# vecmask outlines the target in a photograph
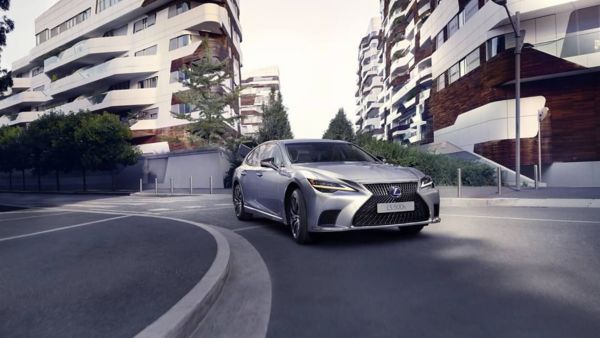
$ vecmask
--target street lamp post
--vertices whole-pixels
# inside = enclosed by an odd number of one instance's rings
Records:
[[[515,36],[515,121],[515,159],[516,191],[520,190],[521,177],[520,144],[520,115],[521,101],[520,103],[521,95],[521,53],[523,46],[525,32],[520,30],[520,13],[516,11],[514,21],[507,6],[507,0],[491,0],[495,3],[501,6],[505,9],[514,32]]]
[[[541,140],[541,126],[542,122],[547,116],[549,112],[549,108],[547,107],[541,108],[543,109],[538,110],[538,168],[539,172],[538,177],[540,182],[542,182],[542,161]]]

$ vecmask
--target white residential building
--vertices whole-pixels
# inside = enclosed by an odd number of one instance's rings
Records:
[[[121,115],[123,119],[137,117],[131,127],[141,143],[152,143],[158,140],[157,135],[182,133],[184,128],[176,128],[189,122],[174,117],[174,113],[193,114],[188,106],[179,102],[174,94],[185,89],[181,83],[184,76],[180,67],[206,56],[206,41],[214,57],[229,61],[235,78],[225,86],[232,88],[241,84],[241,32],[238,0],[205,1],[159,0],[61,0],[35,20],[36,46],[23,58],[13,63],[14,86],[11,94],[0,101],[0,126],[27,123],[48,112],[107,111]],[[238,114],[238,107],[231,107],[229,114]]]
[[[263,118],[262,106],[268,103],[272,89],[278,94],[280,90],[280,76],[278,67],[269,67],[245,72],[244,73],[244,78],[242,82],[244,89],[241,94],[241,104],[240,108],[241,122],[241,133],[246,136],[253,137],[257,136],[259,130],[262,124]]]
[[[380,96],[383,90],[382,63],[382,59],[381,20],[380,18],[372,18],[369,24],[367,34],[361,41],[359,48],[358,59],[359,63],[358,76],[358,89],[355,96],[357,101],[356,122],[357,130],[363,132],[369,132],[375,137],[380,138],[384,138],[384,124],[380,116],[381,108]]]

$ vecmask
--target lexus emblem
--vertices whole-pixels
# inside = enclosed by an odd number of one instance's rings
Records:
[[[400,187],[396,186],[391,186],[389,189],[389,195],[395,198],[400,198],[402,195],[402,191]]]

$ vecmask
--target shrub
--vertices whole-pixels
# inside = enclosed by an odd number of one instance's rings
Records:
[[[358,135],[357,144],[374,155],[383,157],[391,164],[409,167],[413,167],[432,177],[436,185],[457,185],[457,169],[461,167],[463,185],[474,186],[494,185],[495,181],[495,170],[488,166],[478,162],[458,159],[445,155],[428,153],[416,147],[410,146],[404,146],[397,143],[378,140],[368,135]]]

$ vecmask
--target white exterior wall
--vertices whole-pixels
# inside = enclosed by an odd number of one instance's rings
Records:
[[[202,4],[176,16],[168,17],[169,5],[176,1],[158,0],[142,8],[143,0],[124,0],[96,14],[96,0],[61,0],[36,19],[36,32],[50,29],[91,7],[91,17],[62,33],[33,48],[29,55],[13,63],[13,74],[24,73],[23,77],[30,77],[30,88],[19,95],[45,95],[46,99],[38,104],[55,105],[59,103],[58,107],[46,110],[104,109],[119,107],[136,111],[159,108],[157,119],[141,120],[133,126],[131,130],[157,129],[186,124],[185,120],[175,119],[171,113],[172,94],[184,89],[181,83],[170,83],[171,64],[173,60],[193,54],[201,43],[200,31],[224,34],[230,38],[235,50],[229,50],[230,57],[235,52],[241,55],[240,47],[241,37],[237,32],[241,30],[237,16],[237,1],[229,0],[232,16],[226,6],[210,3]],[[20,114],[14,122],[4,116],[0,118],[0,125],[18,123],[33,114],[28,111],[23,111],[18,107],[29,104],[18,97],[8,97],[0,102],[0,114]],[[116,91],[107,93],[106,99],[99,105],[95,105],[84,99],[109,85],[100,81],[112,76],[112,83],[130,80],[130,89],[127,95]],[[97,65],[52,82],[51,77],[56,67],[74,71],[83,66],[75,63],[81,58],[92,59],[98,57]],[[134,22],[162,7],[156,14],[155,24],[133,34]],[[184,34],[192,34],[192,42],[184,47],[169,51],[169,40]],[[158,75],[157,88],[137,89],[137,82]],[[127,36],[102,37],[105,32],[127,25]],[[156,45],[157,55],[134,57],[135,52]],[[235,86],[241,83],[239,68],[242,62],[235,59],[236,72]],[[36,76],[31,76],[31,69],[45,65],[48,69]],[[64,99],[80,96],[75,102],[64,103]],[[43,92],[32,92],[31,89],[44,85]],[[60,59],[56,56],[64,49],[68,49]],[[116,56],[114,60],[104,61],[110,56]]]
[[[250,111],[262,114],[262,104],[268,104],[272,86],[278,93],[281,89],[279,76],[280,78],[279,68],[275,66],[253,70],[244,73],[244,78],[243,83],[246,88],[242,91],[241,95],[252,95],[256,96],[252,105],[241,105],[240,109],[240,113],[243,117],[241,123],[241,133],[246,136],[253,137],[257,135],[261,126],[262,120],[262,116],[253,115],[247,116],[243,114]]]

